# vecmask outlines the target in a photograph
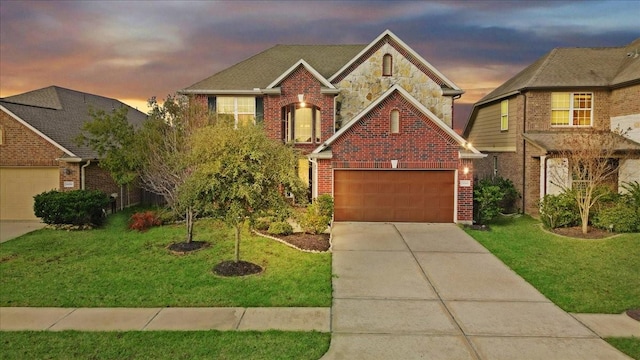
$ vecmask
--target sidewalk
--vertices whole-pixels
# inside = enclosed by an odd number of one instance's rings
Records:
[[[49,330],[53,331],[68,330],[91,331],[142,331],[161,330],[174,331],[197,330],[255,330],[260,331],[273,329],[287,331],[309,331],[330,332],[330,308],[242,308],[238,307],[226,308],[39,308],[17,307],[0,307],[0,330],[5,331],[30,330]]]

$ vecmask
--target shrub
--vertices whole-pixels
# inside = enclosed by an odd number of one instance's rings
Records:
[[[623,195],[631,205],[637,209],[640,209],[640,184],[637,180],[632,182],[626,182],[622,184],[622,188],[626,191]]]
[[[502,200],[497,204],[501,207],[501,212],[508,213],[513,213],[518,210],[515,205],[516,200],[519,196],[519,194],[511,180],[500,177],[497,177],[492,180],[493,185],[495,185],[499,187],[502,194]]]
[[[562,227],[577,226],[580,222],[579,210],[574,199],[570,194],[563,193],[558,195],[545,195],[539,204],[540,218],[545,227],[553,229],[555,228]]]
[[[63,192],[52,190],[34,196],[34,212],[36,216],[42,219],[42,221],[48,224],[94,225],[98,226],[102,224],[105,218],[103,209],[109,205],[110,201],[109,197],[101,191],[95,190],[78,190]]]
[[[622,198],[611,206],[601,209],[597,215],[593,220],[593,225],[598,228],[620,232],[633,232],[640,231],[640,213],[639,209],[634,207],[633,203],[623,196]]]
[[[162,221],[158,217],[155,212],[151,211],[146,211],[144,212],[138,212],[133,214],[130,219],[129,224],[129,229],[138,231],[143,232],[154,226],[158,226],[162,224]]]
[[[268,233],[274,235],[289,235],[293,233],[293,229],[292,227],[288,222],[284,221],[277,221],[279,222],[275,222],[271,223],[268,229]]]
[[[502,210],[499,204],[502,199],[503,194],[499,186],[495,185],[494,186],[490,180],[482,180],[477,183],[473,192],[474,212],[476,223],[481,224],[485,224],[495,218]]]
[[[254,220],[253,221],[251,225],[253,228],[259,231],[264,231],[268,230],[270,226],[273,221],[273,219],[269,217],[262,217]]]
[[[331,216],[327,215],[328,211],[327,204],[316,201],[306,207],[306,211],[299,216],[298,222],[304,231],[311,234],[319,234],[325,231],[331,220]],[[322,208],[321,204],[325,205],[325,209]],[[332,206],[332,199],[331,204]],[[331,213],[332,215],[332,208]]]
[[[316,203],[318,203],[319,210],[320,215],[325,216],[331,219],[333,217],[334,207],[334,202],[332,197],[328,194],[324,194],[319,196],[315,199]]]

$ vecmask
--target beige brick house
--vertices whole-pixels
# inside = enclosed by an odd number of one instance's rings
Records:
[[[475,162],[476,177],[481,178],[500,176],[512,180],[522,197],[517,205],[527,213],[534,215],[538,213],[537,203],[542,196],[559,191],[553,183],[549,173],[563,161],[553,156],[563,150],[564,137],[583,131],[621,129],[628,139],[623,141],[621,151],[629,156],[622,164],[615,180],[620,184],[626,181],[640,181],[640,91],[640,38],[625,47],[590,48],[557,48],[545,55],[477,102],[474,106],[464,134],[475,147],[484,153],[489,154],[487,158]]]
[[[81,189],[100,190],[108,194],[118,193],[117,206],[139,202],[140,191],[132,187],[127,191],[117,186],[109,174],[98,166],[99,159],[96,153],[89,148],[76,145],[74,140],[79,134],[83,123],[90,120],[89,109],[109,111],[126,105],[117,100],[100,96],[54,86],[0,99],[0,220],[26,220],[35,219],[33,211],[33,196],[42,192],[54,189],[64,191]],[[146,119],[146,114],[129,107],[128,116],[131,123],[140,124]]]

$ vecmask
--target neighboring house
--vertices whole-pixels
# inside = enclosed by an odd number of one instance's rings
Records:
[[[484,156],[451,129],[454,100],[464,92],[390,31],[385,31],[368,45],[277,45],[190,86],[179,92],[207,101],[211,110],[221,114],[233,114],[240,130],[244,124],[261,123],[271,138],[293,144],[301,153],[297,169],[300,177],[308,184],[311,197],[329,193],[335,198],[335,220],[371,221],[460,222],[469,224],[472,220],[473,159]]]
[[[74,139],[80,134],[83,123],[92,120],[89,115],[89,109],[109,111],[126,105],[117,100],[54,86],[52,86],[0,99],[0,220],[16,220],[35,219],[33,208],[33,196],[42,192],[54,189],[63,191],[81,189],[95,189],[103,191],[108,194],[117,193],[117,206],[121,206],[121,199],[127,205],[139,202],[140,192],[132,187],[128,193],[116,185],[109,174],[98,166],[98,155],[87,147],[76,146]],[[129,107],[128,116],[130,121],[135,124],[141,124],[146,118],[146,114]]]
[[[559,188],[551,176],[562,172],[563,160],[557,157],[558,153],[567,150],[565,138],[577,132],[598,130],[605,131],[620,129],[629,140],[623,140],[619,150],[626,158],[613,182],[640,181],[640,161],[637,155],[640,141],[640,38],[625,47],[597,48],[558,48],[551,51],[480,100],[475,104],[463,135],[479,150],[489,156],[476,162],[476,175],[479,179],[498,175],[511,180],[523,196],[517,207],[534,216],[538,213],[537,203],[543,195],[558,193]]]

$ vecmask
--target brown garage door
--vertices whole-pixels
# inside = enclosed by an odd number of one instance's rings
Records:
[[[334,177],[335,221],[339,221],[408,222],[427,222],[448,223],[453,222],[454,208],[454,171],[368,170],[335,170]]]

